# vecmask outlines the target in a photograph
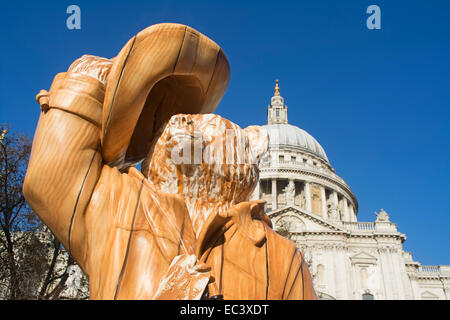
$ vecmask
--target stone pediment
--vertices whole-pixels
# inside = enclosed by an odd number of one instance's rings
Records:
[[[374,256],[364,251],[362,251],[350,257],[350,261],[351,260],[353,264],[375,264],[377,261],[377,257]]]
[[[440,298],[438,296],[434,294],[429,291],[426,291],[421,294],[421,298],[427,300],[436,300]]]
[[[277,228],[282,221],[286,221],[289,223],[294,225],[290,230],[290,232],[307,232],[344,233],[348,232],[338,225],[328,221],[316,214],[308,212],[298,207],[294,206],[289,206],[284,208],[275,210],[267,214]]]

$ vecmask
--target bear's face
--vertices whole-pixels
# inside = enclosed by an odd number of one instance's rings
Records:
[[[142,166],[143,173],[154,183],[156,187],[167,193],[178,193],[190,198],[238,203],[247,200],[253,190],[258,178],[258,165],[260,157],[266,152],[268,145],[268,134],[258,126],[252,126],[243,130],[237,125],[215,114],[193,115],[180,114],[172,116],[156,144],[151,159],[146,159]]]

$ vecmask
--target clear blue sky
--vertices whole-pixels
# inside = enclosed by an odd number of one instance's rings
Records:
[[[136,1],[42,1],[10,1],[2,3],[0,12],[2,49],[0,55],[0,122],[9,122],[16,129],[32,135],[39,115],[39,108],[34,98],[40,89],[48,89],[55,74],[66,70],[72,61],[86,53],[112,58],[133,35],[149,25],[162,22],[176,22],[189,25],[215,40],[227,54],[231,67],[231,80],[227,93],[215,112],[243,126],[266,123],[266,108],[273,93],[274,80],[279,77],[281,90],[289,109],[289,121],[309,132],[322,144],[333,166],[352,188],[359,201],[359,221],[371,221],[375,219],[374,211],[384,208],[407,238],[404,249],[413,252],[413,258],[423,264],[450,264],[450,40],[450,1],[317,1]],[[66,25],[66,7],[75,3],[81,7],[81,30],[67,30]],[[381,30],[367,30],[366,25],[366,7],[376,3],[381,9]]]

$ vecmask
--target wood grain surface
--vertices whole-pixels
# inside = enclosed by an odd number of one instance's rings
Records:
[[[66,72],[57,74],[49,91],[42,90],[36,98],[42,109],[33,142],[32,151],[23,189],[27,201],[69,251],[89,278],[91,299],[199,299],[203,294],[231,299],[314,299],[315,295],[308,269],[294,243],[276,234],[263,210],[263,201],[248,201],[258,177],[257,162],[267,147],[267,137],[257,126],[243,130],[228,120],[208,114],[214,110],[225,92],[229,79],[229,66],[223,51],[210,39],[189,27],[176,24],[160,24],[145,29],[130,40],[114,59],[108,59],[86,55],[75,61]],[[227,128],[243,139],[232,143],[229,147],[242,149],[239,141],[244,141],[243,153],[239,157],[244,163],[227,165],[221,163],[225,154],[217,149],[209,155],[212,164],[201,163],[198,171],[188,166],[181,170],[170,164],[166,134],[181,117],[191,117],[206,136],[212,123],[219,129]],[[143,169],[145,175],[132,166],[146,157]]]

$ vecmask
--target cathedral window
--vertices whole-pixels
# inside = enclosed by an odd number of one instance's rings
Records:
[[[368,293],[364,293],[362,296],[362,299],[365,300],[374,300],[374,296],[372,294]]]

